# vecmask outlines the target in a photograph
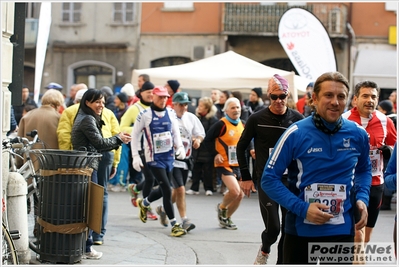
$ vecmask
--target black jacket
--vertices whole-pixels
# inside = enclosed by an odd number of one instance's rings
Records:
[[[201,144],[199,148],[200,149],[193,149],[193,154],[192,154],[195,161],[200,162],[206,162],[213,161],[214,156],[212,152],[215,150],[215,146],[214,142],[209,142],[204,140]],[[216,117],[217,109],[215,106],[212,106],[211,111],[207,114],[204,116],[199,115],[196,111],[197,116],[201,122],[204,128],[205,133],[205,135],[212,125],[219,121],[220,120]]]
[[[74,122],[72,129],[71,136],[72,145],[74,150],[82,150],[84,148],[90,152],[99,152],[99,153],[116,149],[123,143],[118,135],[108,138],[103,138],[100,123],[96,121],[96,118],[83,112],[82,110],[79,110]],[[96,170],[98,169],[98,158],[92,161],[91,167]]]
[[[269,108],[265,108],[249,116],[243,132],[237,146],[237,156],[243,180],[250,180],[257,181],[261,176],[266,163],[270,155],[270,151],[275,145],[282,134],[291,124],[304,118],[304,116],[297,111],[289,108],[288,107],[284,115],[277,115],[271,112]],[[247,159],[245,155],[245,151],[252,140],[254,141],[254,146],[256,155],[255,168],[253,173],[253,177],[250,176]]]

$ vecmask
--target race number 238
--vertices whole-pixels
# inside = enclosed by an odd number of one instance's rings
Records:
[[[329,206],[329,210],[324,212],[328,212],[330,214],[334,215],[334,217],[340,216],[339,215],[342,209],[341,207],[343,202],[343,200],[342,199],[324,198],[310,198],[309,201],[309,203],[313,203],[313,202],[325,204],[325,205]]]

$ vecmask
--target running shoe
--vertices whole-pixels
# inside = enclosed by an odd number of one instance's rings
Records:
[[[261,247],[262,249],[262,245],[261,245],[258,252],[257,256],[255,260],[254,265],[266,265],[267,263],[268,257],[269,259],[269,254],[267,254],[263,252],[262,253]]]
[[[151,206],[149,206],[147,212],[147,218],[153,220],[158,220],[158,219],[157,215],[152,212],[152,210]]]
[[[145,223],[147,222],[147,215],[148,207],[145,207],[143,203],[143,199],[139,198],[138,197],[137,202],[139,209],[139,217],[142,222]]]
[[[232,222],[231,218],[225,218],[227,219],[223,219],[222,223],[221,221],[219,225],[222,229],[223,228],[231,230],[236,230],[237,228],[237,226]]]
[[[223,224],[225,219],[226,219],[227,213],[227,209],[221,209],[220,207],[220,203],[218,203],[217,206],[216,211],[217,209],[218,216],[219,217],[217,217],[220,224]]]
[[[194,191],[190,189],[186,191],[186,194],[189,195],[199,195],[200,194],[199,191]]]
[[[160,221],[161,225],[165,226],[166,227],[168,226],[168,222],[169,222],[166,214],[162,206],[163,205],[159,205],[156,209],[156,211],[160,218]]]
[[[98,252],[94,249],[92,247],[90,252],[86,252],[83,257],[85,259],[93,259],[97,260],[101,258],[103,254],[102,252]]]
[[[182,228],[185,229],[188,233],[191,229],[192,230],[196,227],[195,224],[192,223],[188,220],[190,219],[185,219],[184,221],[183,219]]]
[[[134,207],[137,207],[137,198],[139,193],[135,192],[134,188],[136,187],[136,184],[131,184],[128,186],[128,190],[131,196],[131,202]]]
[[[185,229],[183,229],[179,223],[175,223],[175,224],[172,228],[171,232],[171,236],[178,237],[182,235],[185,235],[187,233]]]

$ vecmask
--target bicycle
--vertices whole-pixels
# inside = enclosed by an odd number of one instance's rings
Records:
[[[39,214],[39,205],[40,193],[39,188],[40,180],[40,176],[35,168],[34,162],[30,155],[30,151],[35,143],[42,143],[39,139],[37,130],[33,130],[25,135],[32,137],[33,141],[29,141],[27,138],[16,137],[12,139],[7,139],[3,140],[3,152],[8,152],[10,155],[10,172],[16,172],[22,175],[28,184],[27,192],[27,204],[29,243],[29,248],[37,253],[39,249],[37,245],[39,236],[39,226],[37,222],[37,217]],[[26,157],[25,163],[19,168],[17,168],[16,161],[16,157],[23,159]]]
[[[20,232],[17,230],[10,231],[8,228],[5,211],[6,209],[6,205],[3,197],[2,199],[2,211],[3,215],[2,230],[2,265],[17,265],[19,264],[17,251],[13,240],[16,240],[20,238]]]

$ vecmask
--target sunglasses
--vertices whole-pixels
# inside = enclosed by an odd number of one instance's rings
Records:
[[[277,100],[279,98],[280,100],[284,100],[287,96],[286,94],[274,95],[276,94],[270,94],[270,98],[273,100]]]

